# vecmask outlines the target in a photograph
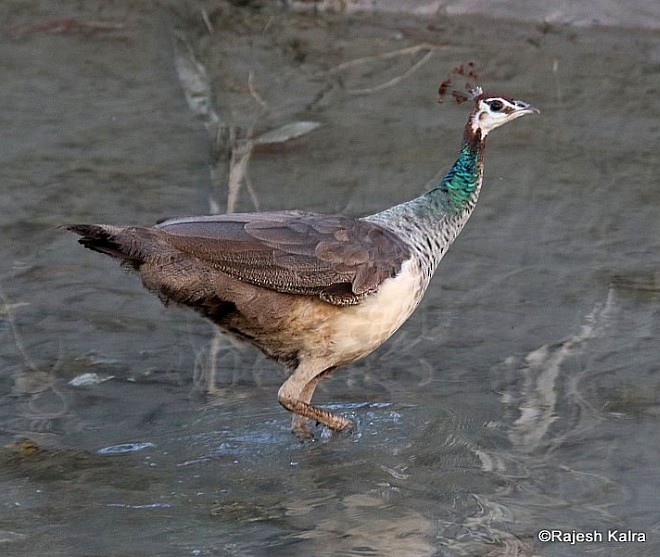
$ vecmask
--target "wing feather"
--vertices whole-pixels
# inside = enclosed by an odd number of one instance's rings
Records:
[[[389,230],[375,223],[340,215],[325,215],[296,211],[235,214],[174,219],[161,222],[156,228],[164,232],[162,239],[178,250],[195,257],[209,265],[241,281],[286,293],[316,295],[333,304],[342,305],[356,304],[367,295],[376,291],[382,282],[398,273],[404,261],[411,257],[408,245]]]

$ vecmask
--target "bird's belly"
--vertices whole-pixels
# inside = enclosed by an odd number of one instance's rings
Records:
[[[237,309],[226,320],[217,323],[226,331],[250,341],[272,357],[283,362],[298,362],[302,360],[317,360],[327,368],[348,364],[372,352],[392,335],[407,319],[417,306],[422,297],[428,283],[422,277],[417,264],[410,260],[403,264],[398,275],[385,281],[376,293],[367,297],[357,305],[341,306],[332,305],[316,297],[278,294],[274,297],[272,292],[259,287],[247,286],[232,280],[234,287],[245,290],[244,300],[237,302]],[[233,296],[231,300],[238,301],[239,296]]]
[[[410,259],[402,267],[398,275],[385,281],[376,293],[368,297],[359,304],[342,308],[341,312],[332,320],[329,349],[337,360],[336,365],[349,363],[373,351],[391,336],[408,318],[419,304],[427,284],[422,278],[418,266]]]

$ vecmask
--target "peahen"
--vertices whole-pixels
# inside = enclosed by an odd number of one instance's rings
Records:
[[[292,430],[299,436],[310,435],[310,419],[337,431],[351,427],[350,419],[310,404],[317,382],[332,370],[366,356],[388,339],[409,317],[423,297],[438,264],[474,210],[482,183],[484,143],[489,132],[524,115],[540,112],[530,104],[499,94],[486,94],[478,90],[473,93],[474,105],[468,119],[457,161],[434,189],[412,200],[363,218],[298,211],[267,212],[175,218],[152,227],[75,224],[66,227],[82,237],[78,240],[84,247],[112,256],[139,273],[145,287],[165,301],[190,306],[228,333],[250,342],[291,372],[278,391],[278,401],[293,414]]]

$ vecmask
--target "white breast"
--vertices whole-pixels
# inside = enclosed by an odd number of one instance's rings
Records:
[[[335,365],[342,365],[353,361],[371,352],[386,340],[407,320],[419,303],[428,284],[420,272],[419,267],[412,258],[403,264],[398,275],[385,281],[376,293],[368,297],[356,306],[345,306],[337,317],[333,319],[330,350],[338,360]]]

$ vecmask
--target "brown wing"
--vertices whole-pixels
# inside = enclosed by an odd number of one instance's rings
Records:
[[[324,215],[293,211],[282,212],[237,214],[171,219],[156,226],[166,234],[162,238],[178,250],[193,256],[239,280],[285,293],[316,295],[329,302],[338,305],[356,304],[367,295],[376,291],[384,280],[397,274],[403,262],[411,256],[408,246],[390,231],[376,224],[346,216]]]

